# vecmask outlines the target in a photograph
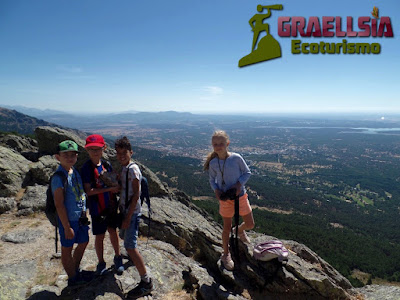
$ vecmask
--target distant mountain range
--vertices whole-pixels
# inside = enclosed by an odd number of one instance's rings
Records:
[[[11,131],[20,133],[21,134],[33,134],[34,130],[37,126],[56,126],[56,125],[46,121],[33,117],[27,115],[19,112],[18,111],[0,107],[0,131],[12,132]]]
[[[180,125],[191,126],[195,124],[209,124],[213,127],[222,128],[231,127],[224,125],[241,122],[268,122],[264,125],[275,127],[283,126],[304,127],[353,127],[357,121],[357,127],[371,127],[375,128],[394,127],[398,127],[400,122],[400,116],[395,115],[382,119],[381,115],[373,114],[366,115],[344,114],[270,114],[269,115],[263,114],[243,115],[235,114],[196,114],[188,112],[165,111],[163,112],[146,112],[130,111],[115,113],[89,113],[85,114],[75,113],[69,113],[61,111],[49,109],[44,110],[19,106],[2,105],[2,106],[20,113],[39,119],[38,121],[50,123],[65,127],[78,129],[84,131],[89,131],[122,125],[125,126],[138,124],[142,126],[146,126],[150,125],[156,127],[167,125]],[[28,125],[26,129],[31,133],[34,126]]]

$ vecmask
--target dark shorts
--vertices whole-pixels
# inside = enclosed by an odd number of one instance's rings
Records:
[[[93,235],[97,235],[104,234],[107,230],[107,228],[111,228],[116,229],[118,224],[118,216],[115,212],[115,214],[110,214],[106,216],[91,216],[92,220],[92,231]]]
[[[89,240],[89,236],[88,232],[89,230],[89,226],[80,226],[78,221],[70,221],[70,225],[73,230],[74,230],[74,238],[72,239],[66,239],[65,237],[65,233],[63,225],[62,225],[60,219],[58,225],[59,229],[60,241],[62,246],[65,247],[72,247],[75,243],[79,244],[88,242]]]

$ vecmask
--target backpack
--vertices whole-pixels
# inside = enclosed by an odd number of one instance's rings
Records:
[[[50,222],[53,226],[57,227],[57,222],[58,217],[55,205],[53,194],[51,188],[51,182],[54,176],[59,176],[62,178],[64,189],[64,198],[66,192],[68,181],[67,183],[67,178],[63,172],[61,171],[56,171],[51,177],[49,183],[49,185],[46,192],[46,203],[45,212],[46,216]]]
[[[258,260],[265,261],[269,261],[273,259],[277,258],[279,262],[287,261],[288,259],[288,251],[280,240],[270,240],[258,244],[254,246],[253,253],[254,258]]]
[[[150,212],[150,199],[148,186],[148,182],[146,177],[142,176],[141,185],[141,193],[140,197],[141,203],[142,206],[145,199],[146,201],[146,203],[148,207],[148,208]]]

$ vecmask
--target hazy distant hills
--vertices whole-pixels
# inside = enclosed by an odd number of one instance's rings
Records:
[[[0,107],[0,130],[9,132],[14,131],[23,134],[32,134],[37,126],[55,126],[55,124],[23,114],[14,110],[12,110]]]
[[[119,124],[125,126],[137,124],[143,126],[152,125],[159,126],[171,124],[189,126],[196,124],[209,124],[217,128],[229,128],[231,124],[241,125],[250,122],[263,122],[262,126],[275,127],[365,127],[373,128],[400,127],[400,115],[383,116],[377,113],[365,114],[326,114],[244,114],[228,114],[221,111],[219,114],[197,114],[186,112],[167,111],[161,112],[139,112],[134,110],[116,113],[93,113],[89,112],[81,113],[70,113],[49,109],[44,110],[20,106],[2,106],[39,119],[66,127],[78,129],[83,131],[113,127]]]

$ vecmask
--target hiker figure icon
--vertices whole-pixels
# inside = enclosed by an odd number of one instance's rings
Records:
[[[282,10],[283,6],[279,4],[275,5],[266,6],[258,5],[257,10],[261,14],[255,14],[249,21],[249,23],[252,28],[253,34],[253,38],[251,50],[251,53],[243,57],[239,61],[239,67],[243,67],[252,64],[276,58],[281,57],[281,48],[279,44],[275,38],[270,34],[269,29],[269,24],[265,23],[264,24],[264,20],[270,17],[272,9],[277,10]],[[266,32],[266,36],[262,37],[258,43],[257,42],[262,32]],[[264,9],[268,10],[266,14],[261,13]]]

